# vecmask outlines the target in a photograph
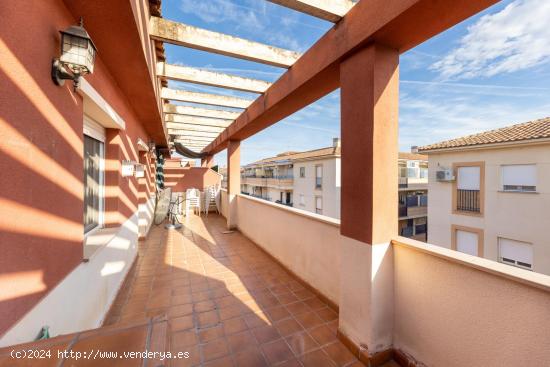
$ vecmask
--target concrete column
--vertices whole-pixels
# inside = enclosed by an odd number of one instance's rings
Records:
[[[227,169],[228,195],[227,225],[228,229],[233,229],[237,227],[237,196],[240,192],[240,141],[235,141],[231,140],[228,142],[227,153]]]
[[[214,160],[213,161],[214,156],[212,155],[207,155],[207,156],[201,159],[201,167],[212,168]]]
[[[342,173],[341,202],[341,233],[344,239],[342,247],[339,333],[362,349],[363,357],[374,359],[380,358],[392,345],[393,323],[393,264],[390,238],[398,233],[398,108],[399,52],[381,45],[371,45],[354,54],[340,64],[341,101]]]

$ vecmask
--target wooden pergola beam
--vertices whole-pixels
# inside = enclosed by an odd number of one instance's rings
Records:
[[[219,133],[225,129],[223,127],[207,126],[190,124],[182,123],[177,123],[169,122],[165,124],[168,131],[175,130],[182,130],[200,132],[215,133]]]
[[[340,81],[340,63],[355,52],[372,43],[379,43],[403,53],[460,22],[494,4],[499,0],[405,0],[389,2],[385,0],[361,0],[349,11],[347,15],[322,37],[288,70],[262,95],[257,98],[240,116],[204,150],[210,154],[214,154],[226,148],[229,141],[242,140],[251,136],[292,114],[338,88]]]
[[[254,101],[246,99],[215,94],[195,92],[166,88],[162,88],[161,95],[163,99],[179,101],[225,107],[240,108],[246,108]]]
[[[233,111],[217,109],[211,109],[188,106],[183,106],[165,103],[163,107],[164,113],[176,114],[183,115],[214,118],[230,120],[236,119],[241,113]]]
[[[151,38],[161,41],[191,48],[252,61],[279,67],[290,67],[300,57],[299,53],[224,34],[203,29],[153,16],[150,19],[149,27]]]
[[[223,73],[214,72],[196,68],[169,64],[162,62],[157,62],[157,76],[179,81],[230,89],[249,92],[262,93],[272,84],[265,81],[237,76]]]
[[[219,119],[203,117],[191,116],[172,114],[165,114],[164,119],[165,123],[182,123],[195,125],[200,126],[211,126],[225,128],[230,125],[233,120]]]
[[[219,134],[216,132],[194,131],[185,129],[168,129],[168,134],[171,135],[187,137],[204,137],[213,139]]]
[[[300,12],[332,22],[337,22],[353,7],[354,2],[347,0],[267,0],[269,1]]]

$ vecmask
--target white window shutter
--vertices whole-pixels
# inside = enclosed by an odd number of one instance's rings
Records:
[[[461,190],[480,190],[480,166],[467,166],[465,167],[459,167],[458,169],[457,188]]]

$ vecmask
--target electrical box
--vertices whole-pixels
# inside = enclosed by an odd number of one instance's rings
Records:
[[[122,166],[121,171],[122,177],[129,177],[134,175],[135,169],[135,162],[125,160],[122,161]]]
[[[142,164],[136,164],[135,167],[135,176],[136,178],[140,178],[145,177],[145,166]]]

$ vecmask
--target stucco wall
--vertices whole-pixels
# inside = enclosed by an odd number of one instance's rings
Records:
[[[338,219],[340,218],[340,158],[332,158],[328,159],[301,161],[295,162],[293,169],[293,174],[294,178],[293,185],[293,203],[296,208],[315,213],[315,196],[321,196],[323,201],[323,210],[322,215]],[[323,170],[322,189],[315,189],[315,165],[323,165]],[[300,178],[300,167],[305,167],[305,178]],[[305,205],[300,205],[300,194],[304,195]]]
[[[237,203],[238,213],[238,228],[242,233],[277,259],[292,271],[335,303],[339,303],[341,240],[338,221],[316,215],[292,208],[239,194]]]
[[[71,12],[61,0],[23,2],[0,2],[0,35],[0,95],[0,170],[10,173],[0,178],[0,336],[24,316],[62,281],[71,281],[83,259],[83,133],[83,100],[69,81],[61,88],[52,82],[50,74],[52,58],[60,56],[60,31],[78,22],[73,14],[81,3],[71,2]],[[120,174],[120,160],[139,161],[136,140],[151,141],[143,125],[153,120],[137,115],[128,97],[119,87],[119,79],[115,79],[110,71],[112,65],[106,65],[102,57],[109,49],[98,44],[99,51],[93,74],[84,78],[125,122],[125,130],[108,129],[106,133],[105,220],[107,226],[119,227],[136,215],[140,192],[144,193],[144,203],[155,189],[150,176],[142,186],[135,177],[123,178]],[[70,308],[75,301],[72,294],[67,293],[58,298],[57,309]],[[108,30],[100,24],[103,20],[87,17],[85,23],[92,29]],[[135,24],[118,24],[130,33]],[[97,33],[91,32],[92,39],[101,39]],[[127,40],[118,38],[116,47]],[[137,61],[132,67],[136,69],[141,65]],[[89,297],[100,299],[97,295],[89,293]],[[149,98],[154,106],[157,102],[155,98]],[[33,326],[37,333],[41,323]],[[136,84],[133,89],[141,89],[142,85]],[[129,3],[118,6],[130,8]],[[116,78],[128,76],[119,73]]]
[[[498,237],[533,243],[534,265],[532,270],[550,275],[550,242],[548,234],[549,221],[548,210],[550,206],[550,144],[534,146],[520,146],[497,149],[476,150],[429,155],[429,189],[430,203],[428,207],[428,242],[434,244],[450,248],[451,244],[451,224],[484,229],[484,257],[496,261],[498,257]],[[454,162],[476,162],[485,161],[485,204],[483,217],[452,214],[452,183],[437,182],[435,176],[438,166],[451,168]],[[500,164],[526,164],[534,162],[537,166],[537,194],[501,192]]]
[[[544,366],[550,359],[550,277],[448,250],[434,246],[417,243],[415,248],[394,243],[394,326],[394,347],[402,350],[429,366],[481,366],[485,367],[518,366]],[[535,285],[528,284],[527,279],[535,279]]]
[[[211,169],[204,167],[181,167],[179,160],[166,160],[164,168],[164,176],[165,180],[164,182],[166,187],[172,188],[172,192],[184,192],[188,189],[192,188],[196,188],[202,191],[205,187],[215,185],[221,185],[221,175]]]

